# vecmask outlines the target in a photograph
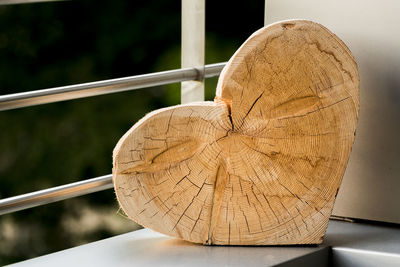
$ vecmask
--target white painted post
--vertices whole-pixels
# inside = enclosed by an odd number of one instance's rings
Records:
[[[264,5],[264,26],[268,25],[267,24],[267,0],[265,0]]]
[[[198,80],[194,81],[186,81],[181,83],[181,103],[183,104],[198,101],[204,101],[204,82],[205,32],[205,0],[182,0],[182,36],[182,43],[181,68],[194,67],[198,68],[199,73]]]

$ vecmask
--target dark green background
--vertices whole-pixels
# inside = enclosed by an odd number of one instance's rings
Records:
[[[180,67],[180,1],[153,0],[141,1],[110,1],[76,1],[6,6],[0,6],[0,95],[153,72]],[[0,112],[0,199],[111,173],[113,148],[121,136],[139,119],[151,110],[180,103],[180,84],[165,86],[25,108]],[[7,215],[0,216],[0,265],[23,260],[136,229],[137,225],[119,215],[113,189]],[[206,64],[226,61],[249,35],[263,25],[264,0],[249,0],[236,3],[232,1],[207,1],[206,6]],[[217,79],[208,79],[206,83],[206,99],[213,100]]]

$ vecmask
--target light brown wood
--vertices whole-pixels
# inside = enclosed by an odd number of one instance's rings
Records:
[[[215,102],[204,102],[175,106],[151,112],[133,126],[121,139],[114,150],[114,162],[113,175],[117,198],[124,212],[133,220],[146,227],[165,234],[198,243],[227,245],[313,244],[322,242],[337,192],[343,176],[354,138],[359,107],[358,86],[359,82],[357,66],[349,50],[341,40],[323,26],[313,22],[301,20],[292,20],[267,26],[254,33],[237,51],[224,69],[220,77]]]

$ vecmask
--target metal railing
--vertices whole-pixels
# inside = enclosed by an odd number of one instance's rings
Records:
[[[173,83],[182,82],[182,102],[200,101],[204,100],[204,88],[203,79],[218,76],[226,63],[204,65],[205,19],[205,0],[196,0],[186,1],[182,0],[182,64],[184,68],[148,74],[138,75],[129,77],[58,87],[0,96],[0,111],[68,100],[145,88]],[[0,215],[9,213],[70,198],[112,188],[112,174],[33,192],[0,200]],[[59,0],[0,0],[0,4],[18,4],[55,1]]]
[[[93,96],[108,94],[144,88],[191,80],[200,80],[211,77],[218,76],[222,69],[226,63],[209,64],[204,67],[204,75],[202,69],[196,68],[190,68],[178,69],[134,76],[107,80],[53,88],[19,93],[0,96],[0,111],[43,104]]]
[[[123,78],[81,84],[27,92],[0,96],[0,110],[5,110],[36,105],[80,98],[132,90],[184,81],[214,77],[219,75],[226,63],[218,63],[204,66],[204,77],[201,76],[201,72],[196,68],[192,68],[178,69]],[[34,207],[91,193],[112,188],[112,174],[42,190],[0,200],[0,215]]]
[[[112,178],[111,174],[95,178],[77,182],[55,187],[29,193],[21,195],[0,200],[0,215],[1,215],[42,205],[59,201],[79,196],[104,190],[109,189],[113,187]]]
[[[0,0],[0,5],[7,5],[24,4],[42,3],[47,2],[52,2],[67,1],[65,0]]]

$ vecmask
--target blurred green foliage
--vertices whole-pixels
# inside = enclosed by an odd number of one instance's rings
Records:
[[[0,95],[92,81],[128,76],[180,67],[180,1],[149,0],[145,1],[90,1],[79,1],[0,6]],[[3,198],[111,173],[112,164],[111,157],[113,148],[121,136],[139,119],[151,110],[180,103],[180,84],[166,86],[63,102],[0,112],[0,198]],[[112,189],[90,195],[6,215],[0,217],[0,265],[18,261],[45,254],[135,229],[137,225],[117,214],[118,206]],[[263,0],[248,1],[237,5],[230,1],[207,1],[206,20],[206,63],[226,61],[246,38],[263,24]],[[206,100],[213,100],[217,78],[206,80]]]

